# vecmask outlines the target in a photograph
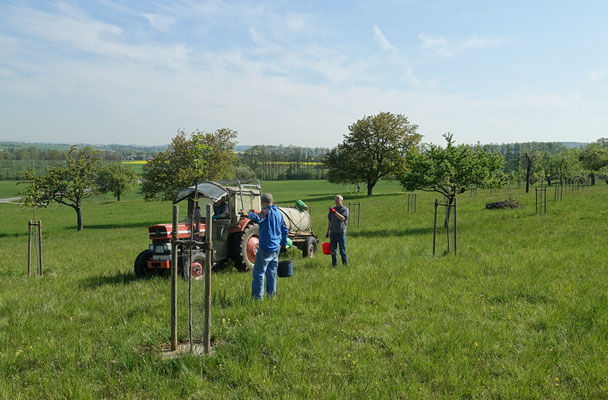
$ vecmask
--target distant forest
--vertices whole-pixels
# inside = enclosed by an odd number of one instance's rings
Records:
[[[234,148],[239,157],[238,173],[264,180],[326,179],[327,170],[323,162],[330,149],[319,147],[312,148],[296,146],[275,146],[265,145],[245,146],[241,145]],[[66,144],[60,144],[0,142],[0,180],[19,179],[24,171],[30,169],[40,172],[64,159],[64,154],[71,147]],[[537,154],[554,155],[569,153],[570,157],[577,158],[582,148],[586,147],[586,143],[569,142],[565,143],[553,142],[532,142],[528,143],[500,144],[480,145],[485,149],[500,153],[505,161],[504,170],[511,180],[521,180],[526,168],[526,152]],[[157,152],[165,150],[167,146],[91,145],[99,151],[102,162],[148,160]]]

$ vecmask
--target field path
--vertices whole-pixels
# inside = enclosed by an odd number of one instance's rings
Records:
[[[11,203],[15,201],[18,201],[22,199],[21,197],[14,197],[12,198],[8,198],[0,199],[0,203]]]

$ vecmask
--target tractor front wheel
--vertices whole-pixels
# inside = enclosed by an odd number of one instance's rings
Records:
[[[232,236],[231,235],[233,249],[232,256],[235,267],[241,272],[245,272],[253,269],[253,267],[259,244],[259,228],[257,224],[249,224],[243,231]]]
[[[190,277],[194,280],[199,280],[203,279],[205,272],[205,254],[201,252],[192,252],[192,260],[190,263],[189,256],[187,249],[183,258],[183,262],[181,270],[182,278],[187,281]],[[190,266],[190,268],[187,267]]]
[[[149,250],[144,250],[137,256],[134,265],[134,271],[137,278],[141,279],[148,278],[154,275],[154,271],[149,270],[147,267],[147,261],[151,259],[153,253]]]

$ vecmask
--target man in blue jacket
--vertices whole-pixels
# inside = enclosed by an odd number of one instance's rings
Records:
[[[272,194],[266,193],[261,196],[261,203],[262,209],[259,215],[251,211],[245,215],[244,211],[241,216],[246,216],[253,221],[259,223],[259,245],[256,256],[253,269],[252,294],[253,298],[262,300],[264,296],[264,277],[266,277],[266,291],[269,297],[276,295],[276,280],[279,250],[286,251],[288,230],[284,222],[282,213],[277,208],[274,204]]]

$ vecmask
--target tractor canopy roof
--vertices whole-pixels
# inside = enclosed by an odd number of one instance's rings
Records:
[[[208,181],[200,183],[195,187],[194,185],[190,187],[180,190],[173,202],[175,204],[187,198],[194,196],[196,190],[200,196],[208,198],[214,202],[216,202],[227,195],[234,194],[248,194],[261,195],[261,189],[259,181],[249,181],[241,182],[237,180],[227,180],[218,182]]]

